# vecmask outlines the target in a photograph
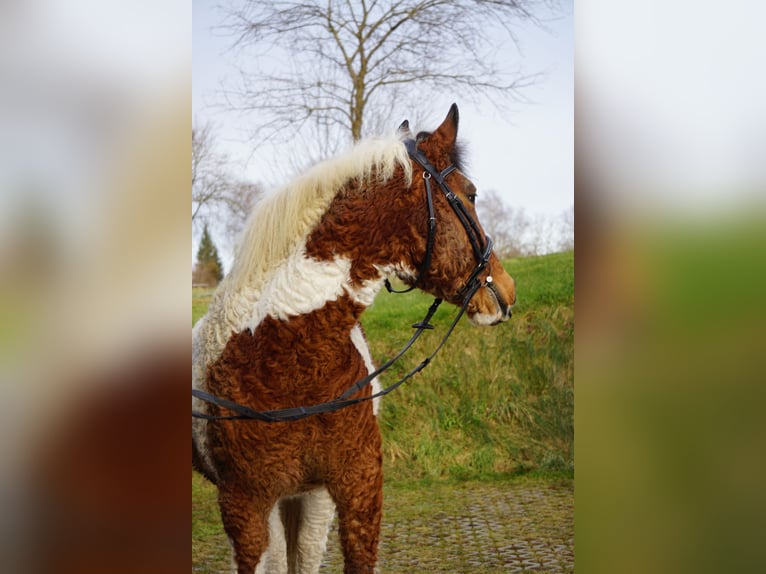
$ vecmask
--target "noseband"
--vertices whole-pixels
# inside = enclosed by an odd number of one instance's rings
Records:
[[[413,290],[421,284],[431,264],[433,249],[435,240],[436,222],[431,182],[433,179],[447,200],[463,226],[470,242],[476,261],[476,265],[463,286],[457,294],[460,299],[469,291],[474,291],[475,284],[480,281],[478,277],[487,265],[492,252],[493,242],[490,236],[482,234],[477,223],[465,207],[461,200],[451,189],[444,179],[457,168],[453,163],[442,171],[438,171],[418,147],[415,139],[408,139],[403,142],[410,157],[424,169],[422,176],[425,183],[428,214],[428,231],[426,247],[424,258],[415,281],[409,288],[399,291],[394,290],[386,278],[385,285],[388,291],[394,293],[405,293]],[[485,279],[485,285],[493,287],[491,274]]]

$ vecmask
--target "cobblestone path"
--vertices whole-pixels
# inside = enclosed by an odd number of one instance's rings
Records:
[[[378,569],[381,574],[461,573],[484,574],[527,572],[538,574],[566,574],[574,572],[574,497],[572,480],[550,481],[535,479],[522,479],[506,482],[475,482],[455,484],[440,483],[408,487],[386,485],[384,491],[384,511]],[[197,534],[201,546],[193,558],[192,572],[207,574],[230,573],[230,550],[220,524],[217,520],[217,525]],[[328,550],[320,574],[334,574],[343,572],[342,557],[335,523],[329,537]],[[206,505],[217,510],[213,486],[207,488]]]
[[[496,484],[474,483],[469,485],[424,487],[414,491],[386,491],[380,550],[379,570],[381,574],[534,572],[539,573],[574,573],[574,511],[573,488],[571,484],[525,483]],[[324,574],[342,572],[342,557],[335,525],[328,544],[328,554],[320,572]]]

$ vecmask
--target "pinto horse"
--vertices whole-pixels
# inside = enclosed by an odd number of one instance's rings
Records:
[[[208,312],[193,328],[193,388],[262,412],[331,402],[352,388],[352,398],[373,398],[380,387],[377,380],[353,389],[353,384],[375,371],[359,319],[391,274],[396,274],[403,282],[463,308],[474,325],[494,325],[510,318],[516,286],[491,248],[491,239],[484,234],[475,212],[476,189],[463,173],[457,141],[458,109],[454,104],[438,130],[413,137],[405,120],[394,138],[364,140],[346,155],[321,163],[262,203],[251,215],[232,268],[214,295]],[[377,420],[377,399],[287,422],[225,419],[231,410],[194,398],[193,409],[209,417],[192,419],[193,466],[217,486],[222,521],[233,548],[234,567],[238,573],[317,573],[325,550],[328,530],[337,509],[346,574],[375,571],[382,507],[381,437]]]

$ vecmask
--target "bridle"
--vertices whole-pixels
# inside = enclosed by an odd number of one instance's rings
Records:
[[[192,410],[192,417],[210,420],[257,420],[265,422],[283,422],[299,420],[316,414],[332,412],[366,401],[387,395],[427,366],[447,341],[477,291],[485,286],[492,290],[499,303],[501,299],[489,274],[483,281],[478,277],[487,266],[492,252],[493,241],[489,235],[482,235],[476,222],[457,195],[451,190],[445,179],[457,166],[451,165],[439,172],[418,148],[415,139],[403,141],[410,157],[423,168],[423,177],[425,184],[428,214],[428,230],[425,254],[416,279],[408,289],[399,291],[392,289],[389,280],[385,280],[387,291],[394,293],[407,293],[422,283],[431,264],[436,231],[436,222],[431,181],[435,181],[466,231],[476,260],[476,265],[457,295],[463,301],[459,311],[442,339],[433,352],[402,378],[384,389],[365,397],[349,398],[362,389],[390,367],[406,353],[425,330],[435,329],[430,321],[441,303],[442,298],[435,298],[423,319],[411,326],[417,330],[401,350],[377,369],[355,383],[333,400],[309,406],[260,411],[196,389],[191,390],[194,397],[237,413],[233,415],[212,415]]]
[[[436,223],[431,182],[435,181],[463,226],[470,242],[477,263],[463,287],[458,292],[458,296],[464,295],[478,279],[480,274],[488,264],[491,255],[493,244],[491,237],[487,235],[482,235],[478,225],[459,198],[451,189],[444,179],[457,168],[453,163],[440,172],[436,169],[421,150],[417,146],[417,142],[413,139],[406,139],[404,144],[411,158],[421,166],[424,170],[422,174],[425,184],[428,214],[428,230],[425,255],[416,279],[409,288],[399,291],[394,290],[386,278],[385,284],[388,291],[394,293],[406,293],[418,287],[422,282],[430,266],[435,239]],[[491,275],[486,278],[487,285],[494,287]]]

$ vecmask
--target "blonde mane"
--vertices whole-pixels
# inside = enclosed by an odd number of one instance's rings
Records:
[[[257,297],[272,271],[306,238],[326,211],[334,197],[351,180],[385,182],[392,177],[397,166],[403,167],[407,185],[411,183],[411,166],[406,149],[398,135],[392,137],[363,140],[347,153],[315,165],[302,175],[256,205],[240,238],[232,268],[219,287],[216,297],[222,303],[231,296],[237,297],[244,290]]]

